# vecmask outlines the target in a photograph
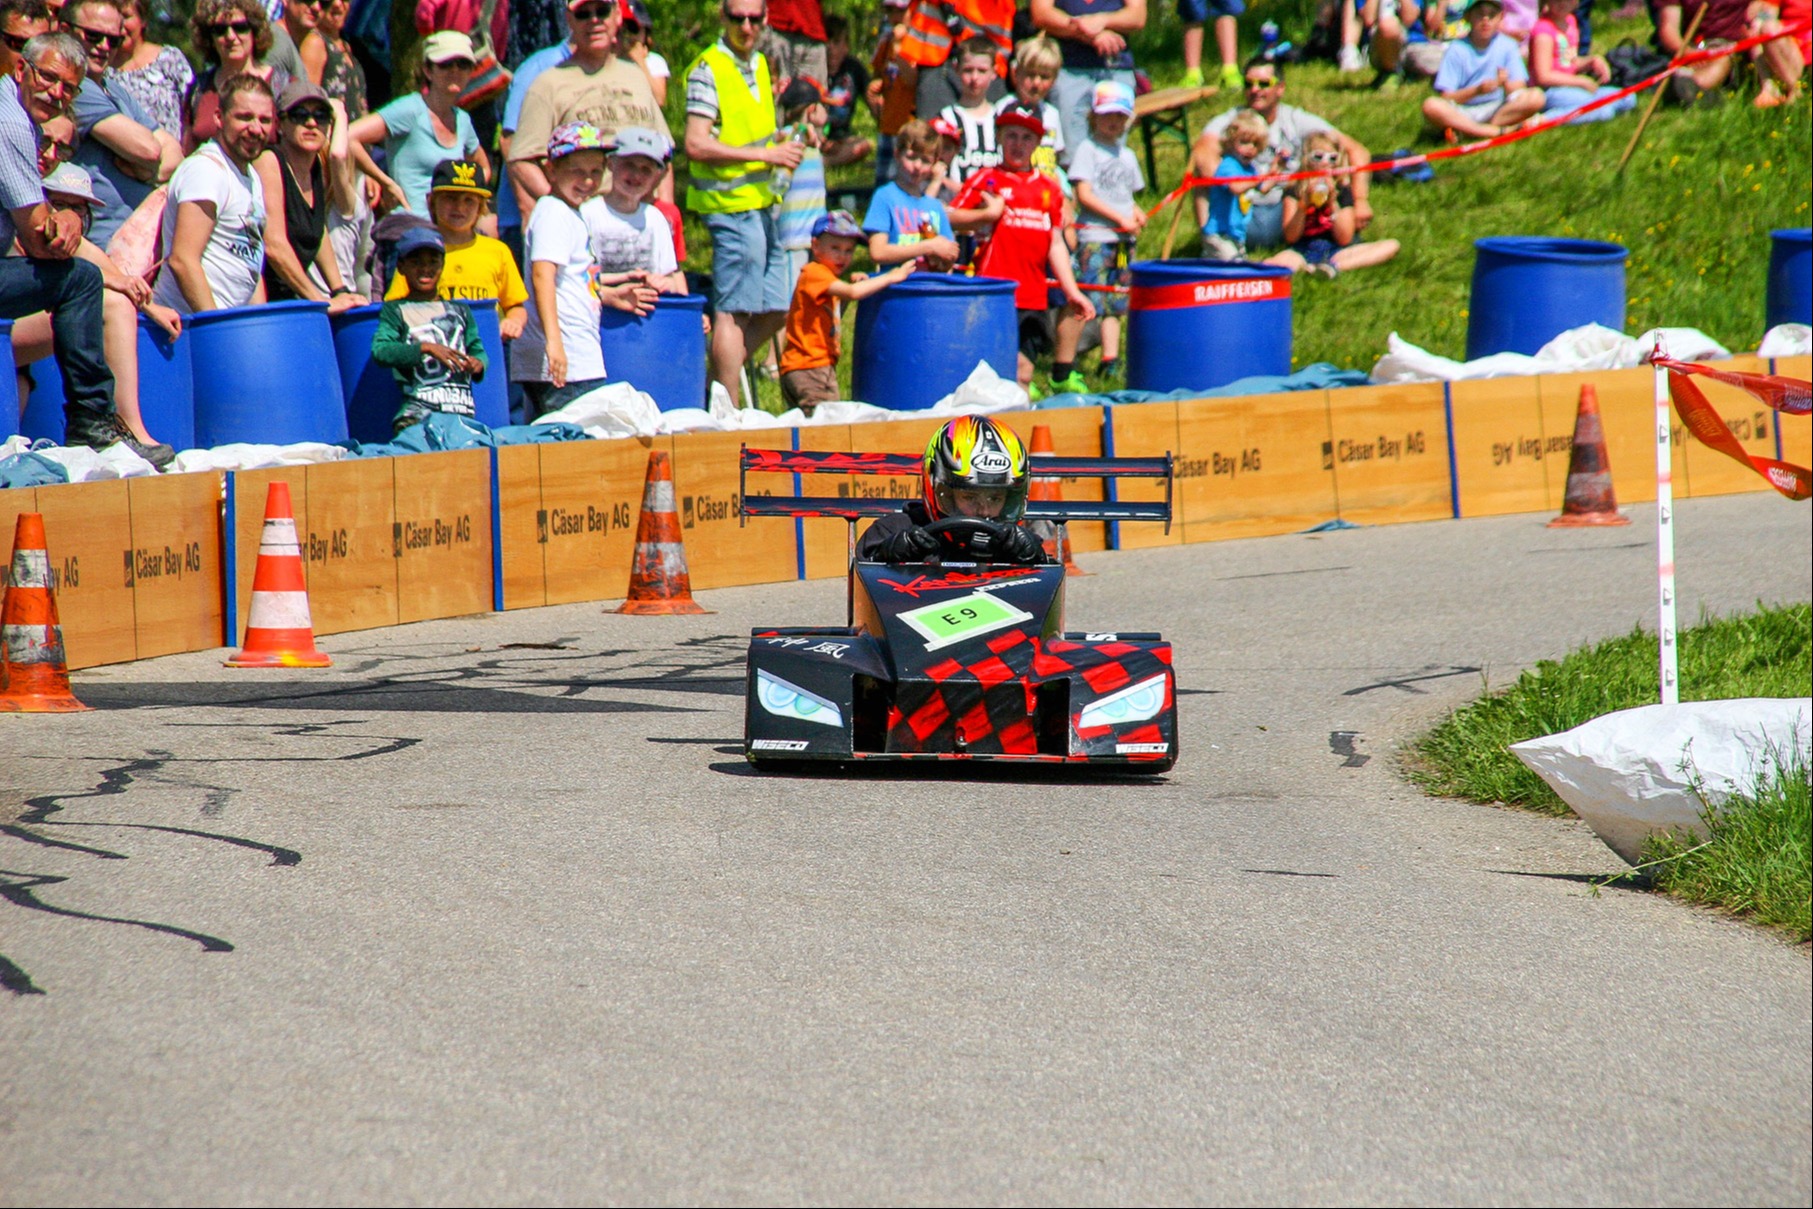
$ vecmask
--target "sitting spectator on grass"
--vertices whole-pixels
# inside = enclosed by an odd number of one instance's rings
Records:
[[[436,165],[428,199],[429,213],[442,242],[443,265],[439,275],[440,298],[449,301],[496,301],[501,339],[516,340],[526,326],[528,292],[511,253],[502,242],[477,231],[492,195],[476,160],[448,160]],[[404,298],[408,286],[400,273],[393,278],[385,295],[386,301]]]
[[[1473,0],[1466,11],[1470,26],[1467,38],[1449,42],[1434,84],[1437,95],[1424,101],[1422,110],[1428,125],[1452,141],[1458,136],[1474,139],[1495,138],[1535,118],[1543,110],[1543,89],[1527,86],[1528,76],[1516,42],[1499,32],[1503,11],[1499,0]]]
[[[947,272],[960,257],[945,202],[927,192],[937,165],[939,140],[928,124],[915,120],[903,126],[895,138],[895,180],[876,188],[863,222],[871,258],[877,266],[887,266],[923,258],[930,269]]]
[[[1261,172],[1285,174],[1299,169],[1303,141],[1314,131],[1330,131],[1339,138],[1351,164],[1368,164],[1372,158],[1366,146],[1320,117],[1282,101],[1286,89],[1283,63],[1256,56],[1247,63],[1244,74],[1245,106],[1264,118],[1270,130],[1267,143],[1256,164]],[[1282,183],[1259,189],[1248,214],[1247,243],[1250,248],[1268,249],[1282,246]],[[1211,176],[1222,157],[1222,136],[1236,110],[1228,110],[1210,121],[1192,149],[1191,172],[1201,176]],[[1351,182],[1356,228],[1363,231],[1371,222],[1370,173],[1356,173]],[[1194,199],[1197,225],[1206,225],[1208,217],[1208,192],[1199,188]]]
[[[1249,218],[1259,189],[1255,182],[1212,185],[1209,190],[1208,217],[1202,228],[1202,254],[1205,259],[1220,261],[1239,261],[1247,259]],[[1256,175],[1258,162],[1269,141],[1269,128],[1264,118],[1250,110],[1240,110],[1224,128],[1227,150],[1214,170],[1215,178],[1230,178]]]
[[[1570,113],[1598,97],[1617,92],[1609,86],[1611,68],[1604,56],[1582,56],[1579,51],[1579,31],[1575,13],[1580,0],[1541,0],[1539,17],[1531,33],[1529,45],[1530,82],[1545,90],[1544,116]],[[1570,125],[1610,120],[1635,108],[1638,100],[1634,93],[1570,119]]]
[[[1813,34],[1808,23],[1813,17],[1813,5],[1806,0],[1783,0],[1779,10],[1767,3],[1752,4],[1751,31],[1756,34],[1778,33],[1787,25],[1797,25],[1798,32],[1788,37],[1777,38],[1763,45],[1761,58],[1757,64],[1761,85],[1753,104],[1760,109],[1795,103],[1799,96],[1800,80],[1813,56]]]
[[[472,384],[482,379],[487,369],[482,339],[468,306],[444,300],[439,284],[445,253],[441,236],[432,228],[420,228],[407,232],[398,242],[398,272],[406,289],[403,297],[383,302],[372,344],[372,360],[391,368],[400,388],[401,400],[392,431],[398,433],[437,412],[468,417],[477,415]]]
[[[1350,168],[1338,139],[1326,133],[1311,135],[1305,142],[1306,170],[1318,175],[1290,183],[1283,206],[1284,233],[1289,247],[1266,262],[1291,268],[1292,272],[1319,272],[1331,278],[1343,271],[1382,264],[1395,256],[1401,247],[1395,238],[1359,244],[1345,178]]]
[[[1399,61],[1400,75],[1409,80],[1432,80],[1438,72],[1448,41],[1464,36],[1466,27],[1461,12],[1461,0],[1427,0],[1419,4],[1412,0],[1403,0],[1400,9],[1401,18],[1405,26],[1405,43]]]
[[[863,232],[849,212],[841,210],[828,213],[815,223],[812,234],[812,258],[802,271],[787,316],[785,349],[780,360],[780,382],[784,400],[810,416],[818,404],[842,397],[835,369],[841,357],[839,333],[841,304],[862,299],[906,278],[915,270],[916,262],[910,260],[876,276],[843,281]]]
[[[1718,47],[1742,40],[1748,31],[1753,0],[1659,0],[1652,10],[1656,27],[1655,42],[1659,49],[1673,58],[1688,50],[1685,32],[1700,15],[1693,48]],[[1716,91],[1729,82],[1737,55],[1726,55],[1677,71],[1669,80],[1669,97],[1684,106],[1700,101],[1702,93],[1712,92],[1706,103],[1715,104],[1722,99]]]
[[[263,303],[264,232],[267,220],[262,185],[250,165],[269,147],[275,123],[275,106],[268,82],[245,73],[219,84],[219,133],[182,162],[170,181],[162,224],[162,242],[168,258],[156,286],[156,301],[183,314]]]

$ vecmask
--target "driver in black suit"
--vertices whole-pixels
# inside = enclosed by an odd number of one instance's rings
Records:
[[[1014,431],[988,417],[963,416],[949,421],[931,438],[924,457],[923,499],[909,501],[901,512],[877,519],[863,535],[857,552],[860,560],[896,563],[919,563],[935,557],[1032,565],[1049,561],[1039,538],[1022,524],[1030,482],[1026,450]],[[950,522],[948,531],[932,532],[929,527]]]

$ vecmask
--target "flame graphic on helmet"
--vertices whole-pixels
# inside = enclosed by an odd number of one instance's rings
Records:
[[[1000,486],[1010,490],[1008,511],[1003,519],[1016,519],[1023,508],[1028,481],[1028,458],[1024,447],[1014,430],[987,417],[963,416],[950,420],[932,436],[925,452],[922,486],[926,506],[934,519],[942,518],[946,513],[939,500],[939,487]]]

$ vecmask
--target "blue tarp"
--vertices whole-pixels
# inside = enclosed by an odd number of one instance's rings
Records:
[[[388,443],[348,443],[350,458],[385,457],[419,453],[513,445],[547,443],[589,439],[583,429],[571,424],[514,425],[492,429],[473,419],[444,413],[432,413],[423,422],[410,426]]]
[[[36,453],[27,452],[0,459],[0,489],[32,487],[65,483],[69,481],[66,469],[60,464]],[[44,445],[53,444],[45,440]]]
[[[1248,396],[1291,391],[1333,389],[1367,385],[1371,382],[1366,371],[1341,369],[1329,363],[1315,363],[1287,376],[1261,375],[1242,378],[1220,387],[1209,389],[1184,389],[1166,393],[1133,390],[1099,393],[1057,395],[1037,402],[1034,407],[1042,409],[1189,400],[1203,398]]]

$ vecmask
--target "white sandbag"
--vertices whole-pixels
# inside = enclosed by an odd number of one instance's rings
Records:
[[[660,422],[660,411],[653,398],[624,381],[607,384],[578,397],[562,407],[536,418],[534,424],[567,423],[582,428],[593,438],[605,438],[654,435]]]
[[[1805,355],[1813,350],[1813,328],[1806,324],[1788,323],[1775,326],[1766,333],[1758,349],[1758,355],[1768,358],[1776,358]]]
[[[341,446],[317,442],[302,442],[281,446],[265,444],[235,443],[218,446],[211,449],[192,449],[179,452],[165,473],[179,473],[221,470],[243,470],[315,464],[345,459],[347,451]]]
[[[41,456],[64,467],[71,483],[156,475],[159,471],[151,463],[134,452],[122,442],[97,450],[86,447],[50,447],[35,451]]]
[[[1639,863],[1644,842],[1654,832],[1677,829],[1705,836],[1702,810],[1721,806],[1733,793],[1747,793],[1797,754],[1804,766],[1813,740],[1813,698],[1753,698],[1638,707],[1605,715],[1565,732],[1512,745],[1510,751],[1541,778],[1620,856],[1632,865]]]

